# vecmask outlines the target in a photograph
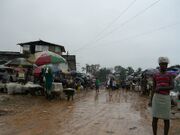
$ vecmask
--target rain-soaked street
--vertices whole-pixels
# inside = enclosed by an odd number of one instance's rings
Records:
[[[148,102],[148,98],[144,96],[140,96],[140,94],[136,92],[131,92],[123,90],[119,90],[111,92],[104,90],[100,90],[100,93],[98,94],[94,91],[83,92],[76,95],[74,101],[58,100],[47,101],[44,97],[37,97],[17,95],[16,96],[2,95],[0,96],[8,96],[6,100],[1,102],[0,110],[7,111],[3,114],[1,111],[0,120],[0,134],[3,135],[152,135],[151,122],[151,116],[150,111],[151,109],[147,106]],[[180,119],[171,118],[171,122],[170,135],[180,135]],[[161,135],[163,134],[163,122],[159,120],[159,125],[158,134]]]

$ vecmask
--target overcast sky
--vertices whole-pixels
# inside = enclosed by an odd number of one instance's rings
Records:
[[[157,58],[160,56],[167,56],[170,60],[170,65],[180,64],[180,0],[0,0],[0,41],[1,51],[19,51],[20,48],[17,43],[33,41],[41,39],[45,41],[63,45],[68,53],[76,56],[77,62],[78,64],[78,69],[86,64],[99,64],[103,67],[113,67],[117,65],[120,65],[124,67],[131,66],[135,69],[139,67],[146,68],[157,67]]]

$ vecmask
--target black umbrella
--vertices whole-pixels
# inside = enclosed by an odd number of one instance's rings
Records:
[[[84,79],[83,79],[80,77],[76,77],[75,80],[77,81],[81,81],[79,82],[84,83]]]

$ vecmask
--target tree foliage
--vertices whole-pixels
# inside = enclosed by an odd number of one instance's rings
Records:
[[[134,73],[134,69],[130,66],[128,67],[127,67],[126,71],[127,69],[127,75],[132,75],[130,74]]]
[[[126,69],[123,67],[119,65],[117,66],[115,66],[114,69],[115,72],[114,73],[116,77],[120,80],[125,80],[126,76]]]
[[[82,71],[86,71],[86,73],[91,73],[89,74],[95,75],[98,70],[99,72],[100,66],[99,64],[91,64],[93,65],[86,64],[86,67],[82,67]]]
[[[142,68],[139,67],[135,72],[135,75],[137,75],[141,73],[142,72]]]
[[[106,80],[108,75],[111,74],[111,70],[106,68],[101,68],[98,72],[97,71],[95,76],[98,77],[101,82],[105,82]]]

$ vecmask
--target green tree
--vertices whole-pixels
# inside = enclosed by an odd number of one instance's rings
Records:
[[[82,67],[81,70],[82,68],[82,72],[84,72],[85,71],[86,73],[86,67]]]
[[[98,64],[91,64],[93,65],[86,64],[86,68],[84,69],[86,69],[86,73],[91,73],[89,74],[95,75],[98,70],[99,72],[100,65]]]
[[[115,66],[114,68],[115,72],[115,76],[118,76],[118,79],[121,80],[125,80],[126,76],[126,69],[124,67],[117,65],[119,66]]]
[[[123,69],[124,70],[125,69],[121,66],[116,66],[114,67],[115,73],[121,73]]]
[[[142,68],[139,67],[136,71],[136,73],[135,71],[136,75],[140,74],[142,72]]]
[[[126,71],[127,69],[127,75],[132,75],[130,74],[134,73],[134,69],[133,68],[129,66],[130,67],[127,67]]]
[[[101,82],[105,82],[107,78],[108,75],[111,74],[111,70],[106,68],[102,68],[98,71],[97,71],[95,76],[98,77]]]

